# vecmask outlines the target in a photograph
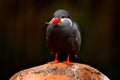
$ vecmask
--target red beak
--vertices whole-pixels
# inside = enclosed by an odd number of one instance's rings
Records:
[[[52,24],[58,24],[60,21],[60,19],[58,18],[54,18],[49,22]]]

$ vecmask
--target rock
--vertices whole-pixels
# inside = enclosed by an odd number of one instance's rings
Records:
[[[77,63],[73,63],[73,65],[72,66],[64,64],[65,63],[58,62],[60,63],[52,64],[49,63],[42,65],[31,68],[23,70],[19,72],[12,76],[9,80],[110,80],[110,79],[106,77],[106,76],[96,69],[88,65],[84,64]]]

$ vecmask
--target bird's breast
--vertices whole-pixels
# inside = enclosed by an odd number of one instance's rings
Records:
[[[73,42],[74,40],[72,39],[74,39],[72,34],[69,28],[68,29],[64,28],[56,28],[52,29],[49,33],[49,36],[48,37],[49,41],[48,41],[51,47],[53,47],[57,49],[64,48],[62,49],[70,47],[73,48],[74,43]]]
[[[57,26],[54,26],[51,30],[47,31],[49,32],[49,38],[52,38],[56,40],[56,39],[60,39],[61,40],[66,37],[70,37],[72,33],[71,32],[71,28],[69,27],[70,28],[62,26],[61,27]]]

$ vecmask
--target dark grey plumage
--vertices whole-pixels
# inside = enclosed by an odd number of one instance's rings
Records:
[[[46,41],[49,49],[52,54],[57,53],[58,53],[58,55],[64,54],[77,55],[79,53],[81,41],[81,37],[79,29],[79,27],[75,21],[73,21],[71,17],[67,11],[63,10],[57,10],[56,12],[55,10],[54,17],[54,18],[58,18],[65,21],[61,22],[57,23],[59,24],[49,24],[47,28],[46,35]]]

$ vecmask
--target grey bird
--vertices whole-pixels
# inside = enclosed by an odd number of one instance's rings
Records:
[[[73,57],[74,57],[79,53],[81,42],[81,37],[79,27],[77,23],[73,20],[69,13],[65,10],[60,9],[55,11],[53,19],[48,23],[46,34],[46,42],[50,52],[55,55],[55,60],[51,62],[49,62],[53,64],[59,62],[58,57],[60,56],[61,58],[65,56],[62,55],[67,55],[66,58],[66,60],[64,62],[65,64],[72,65],[72,62],[70,62],[70,58]]]

